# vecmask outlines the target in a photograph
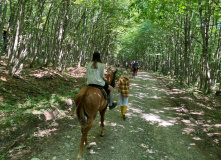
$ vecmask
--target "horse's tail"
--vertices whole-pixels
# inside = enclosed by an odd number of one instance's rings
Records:
[[[87,117],[89,116],[87,112],[86,111],[86,106],[85,102],[87,101],[87,96],[88,98],[89,93],[85,92],[82,96],[81,94],[80,100],[76,107],[76,114],[79,122],[82,127],[86,127],[87,125]]]

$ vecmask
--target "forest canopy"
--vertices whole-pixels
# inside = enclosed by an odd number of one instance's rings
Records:
[[[86,62],[90,61],[93,51],[98,51],[102,53],[102,57],[104,62],[110,65],[114,65],[119,61],[125,63],[125,62],[138,61],[142,69],[161,73],[175,79],[181,84],[185,84],[189,86],[194,86],[202,90],[206,93],[220,89],[221,73],[221,57],[220,53],[221,37],[221,0],[124,0],[23,0],[0,0],[0,33],[1,41],[0,45],[1,65],[7,66],[7,73],[11,75],[18,75],[26,67],[32,68],[51,67],[59,71],[63,71],[69,66],[84,66]]]

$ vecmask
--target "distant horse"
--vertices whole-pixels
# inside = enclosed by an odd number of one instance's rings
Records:
[[[138,73],[139,67],[137,65],[135,68],[131,67],[132,76],[134,77],[137,76],[137,71]]]
[[[137,66],[135,72],[136,77],[138,72],[140,68],[140,67]]]
[[[89,86],[85,86],[87,87],[82,88],[76,96],[75,98],[76,110],[77,118],[81,125],[81,130],[82,134],[79,152],[78,155],[78,159],[82,159],[84,143],[87,148],[89,148],[89,143],[87,139],[87,135],[93,124],[93,122],[99,110],[101,118],[100,121],[100,136],[104,136],[104,129],[103,131],[104,124],[104,120],[105,112],[107,108],[108,104],[108,101],[104,96],[101,90],[95,87]],[[115,86],[115,77],[117,70],[115,71],[108,70],[106,75],[105,76],[107,83],[113,87]]]

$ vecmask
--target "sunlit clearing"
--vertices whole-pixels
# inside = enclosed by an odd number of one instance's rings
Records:
[[[151,125],[152,124],[158,123],[160,127],[161,126],[166,127],[167,126],[171,126],[175,124],[172,124],[175,123],[175,120],[170,120],[172,121],[170,122],[165,121],[161,119],[160,118],[160,117],[156,115],[152,114],[143,114],[142,117],[143,118],[147,121],[149,121]],[[172,122],[173,122],[174,123],[170,123]]]

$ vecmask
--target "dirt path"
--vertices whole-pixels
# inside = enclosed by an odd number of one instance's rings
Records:
[[[209,149],[206,147],[199,146],[200,137],[192,134],[193,126],[195,125],[189,117],[177,108],[176,104],[165,86],[160,84],[155,78],[146,72],[139,72],[137,77],[131,80],[131,90],[129,100],[129,104],[126,116],[126,120],[122,120],[120,116],[120,108],[119,106],[111,111],[107,109],[105,120],[105,137],[99,137],[99,113],[97,116],[94,127],[89,132],[88,138],[92,146],[92,149],[84,149],[84,156],[85,160],[216,160],[220,158],[219,155],[215,149]],[[65,121],[57,121],[50,124],[50,127],[44,129],[51,133],[51,135],[36,139],[25,155],[24,150],[21,156],[18,155],[12,159],[27,159],[38,158],[41,160],[75,160],[77,155],[80,141],[80,128],[77,122],[76,118]],[[114,99],[119,102],[116,90]]]

